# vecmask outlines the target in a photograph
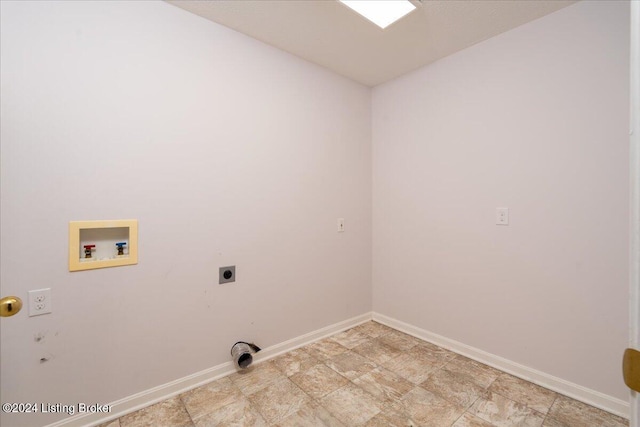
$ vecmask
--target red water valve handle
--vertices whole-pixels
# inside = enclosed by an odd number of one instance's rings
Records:
[[[93,258],[92,257],[92,249],[95,248],[95,244],[91,245],[84,245],[83,248],[84,246],[85,259]]]

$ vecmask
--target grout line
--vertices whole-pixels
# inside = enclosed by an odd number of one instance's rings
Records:
[[[553,401],[549,407],[547,412],[543,420],[543,426],[547,420],[547,418],[553,419],[554,418],[550,415],[551,411],[552,406],[553,407],[559,396],[559,394],[554,392],[555,394],[554,400]]]
[[[459,417],[451,423],[451,426],[454,426],[467,412],[467,410],[463,411]]]
[[[183,396],[184,393],[182,393],[177,396],[185,411],[188,415],[190,419],[192,424],[195,426],[195,421],[193,417],[186,406],[186,404],[182,396]]]

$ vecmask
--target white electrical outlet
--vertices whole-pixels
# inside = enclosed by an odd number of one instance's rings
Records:
[[[52,313],[51,295],[51,291],[50,287],[45,289],[33,290],[28,292],[29,296],[29,317],[47,314]]]
[[[501,208],[496,208],[496,225],[509,225],[509,209],[505,207]]]
[[[340,232],[344,232],[345,226],[344,222],[344,218],[338,218],[337,221],[337,231]]]

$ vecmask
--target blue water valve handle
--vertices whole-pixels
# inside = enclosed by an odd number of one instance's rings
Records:
[[[124,255],[124,246],[128,243],[124,242],[119,242],[114,244],[117,246],[118,254],[119,255]]]

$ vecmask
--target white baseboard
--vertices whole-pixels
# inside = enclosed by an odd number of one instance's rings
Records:
[[[127,414],[175,396],[235,372],[234,364],[230,361],[176,380],[141,392],[108,404],[112,407],[110,414],[79,414],[46,426],[49,427],[79,427],[94,426],[120,417]],[[370,312],[334,324],[272,346],[263,349],[254,356],[254,363],[261,363],[282,354],[368,321],[372,319],[372,313]]]
[[[418,338],[432,343],[520,378],[614,414],[628,419],[630,407],[628,402],[613,397],[531,368],[442,336],[389,317],[378,313],[373,312],[373,320],[380,323]]]

